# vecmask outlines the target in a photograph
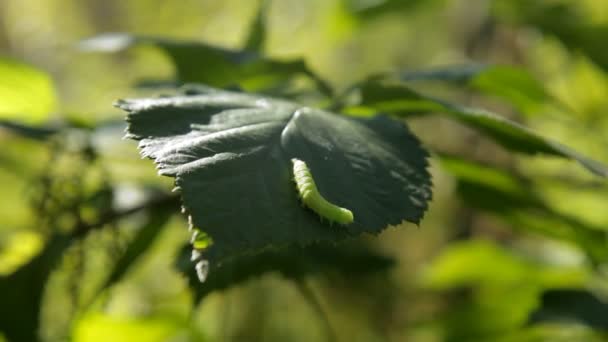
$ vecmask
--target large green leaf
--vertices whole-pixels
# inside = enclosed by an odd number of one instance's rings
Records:
[[[401,116],[417,114],[439,113],[447,116],[481,132],[503,146],[513,151],[530,154],[540,153],[574,159],[591,172],[604,177],[608,176],[608,169],[602,164],[579,153],[564,145],[543,137],[523,126],[506,118],[486,110],[462,106],[420,94],[405,85],[398,83],[375,81],[363,83],[359,88],[361,97],[360,102],[361,106],[370,108],[374,111],[385,112]]]
[[[52,111],[55,110],[56,102],[55,91],[50,77],[44,72],[23,63],[13,60],[0,57],[0,97],[0,119],[9,119],[32,123],[37,123],[45,120]]]
[[[155,159],[160,174],[176,178],[176,185],[181,191],[185,210],[191,217],[193,226],[205,232],[214,242],[207,252],[208,259],[217,260],[273,245],[305,244],[321,240],[332,241],[363,233],[378,233],[389,225],[397,225],[405,221],[419,223],[431,196],[431,182],[427,167],[427,153],[403,124],[383,116],[366,119],[350,118],[280,100],[201,87],[196,94],[119,101],[117,105],[128,112],[128,138],[140,140],[141,155]],[[351,210],[355,218],[352,224],[345,226],[330,226],[311,211],[301,206],[293,181],[291,158],[297,158],[307,163],[321,193],[331,202]]]
[[[280,86],[298,74],[307,76],[314,81],[319,90],[327,94],[332,92],[328,84],[321,79],[300,59],[282,61],[266,58],[254,52],[233,50],[210,45],[201,42],[183,41],[123,34],[105,34],[83,41],[80,46],[85,50],[109,52],[121,51],[140,44],[157,46],[169,55],[175,65],[177,81],[181,83],[202,83],[217,87],[238,86],[248,90],[263,90]]]

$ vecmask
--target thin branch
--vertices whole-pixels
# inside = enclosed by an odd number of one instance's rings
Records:
[[[321,304],[314,293],[311,287],[303,280],[294,279],[293,282],[300,293],[303,297],[309,304],[316,313],[319,318],[324,326],[326,331],[327,337],[328,342],[335,342],[338,340],[335,332],[330,322],[327,314],[324,310]]]
[[[75,227],[71,235],[76,238],[81,237],[91,230],[99,228],[144,210],[164,207],[173,205],[177,206],[179,203],[179,195],[165,195],[153,198],[137,206],[127,209],[119,211],[112,211],[107,213],[94,223],[82,223]]]

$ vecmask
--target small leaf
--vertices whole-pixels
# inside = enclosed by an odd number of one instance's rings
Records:
[[[403,124],[383,116],[366,119],[354,119],[280,100],[239,93],[200,88],[201,94],[121,101],[116,105],[128,112],[128,137],[140,141],[141,155],[155,159],[160,174],[176,178],[176,185],[181,191],[185,211],[191,216],[192,226],[207,233],[213,242],[206,253],[213,261],[273,245],[308,244],[315,241],[334,241],[363,233],[378,233],[389,225],[397,225],[405,221],[419,223],[431,194],[430,176],[427,170],[427,153]],[[320,192],[332,203],[350,209],[355,215],[355,222],[346,226],[330,226],[300,204],[293,179],[291,158],[304,159],[313,174]]]
[[[282,61],[266,58],[254,52],[231,50],[198,42],[173,40],[124,34],[105,34],[81,42],[80,47],[85,50],[93,51],[112,52],[122,51],[135,45],[143,44],[157,46],[169,55],[176,68],[176,79],[182,83],[202,83],[218,87],[224,87],[238,85],[243,88],[251,91],[272,88],[287,81],[297,74],[307,76],[313,81],[320,91],[327,95],[332,93],[330,86],[316,75],[301,59]]]
[[[50,113],[55,110],[56,104],[55,92],[52,81],[48,75],[44,72],[35,68],[20,62],[0,57],[0,94],[0,119],[7,119],[31,123],[39,123],[47,119]]]
[[[438,81],[464,84],[470,81],[487,70],[488,70],[488,66],[480,64],[465,64],[463,65],[444,66],[421,70],[404,71],[395,73],[388,73],[378,76],[383,79],[393,79],[395,78],[404,82],[427,81]]]
[[[266,40],[267,33],[266,20],[267,13],[270,6],[271,0],[262,0],[260,6],[252,24],[247,38],[245,42],[245,50],[260,52],[263,51]]]
[[[571,323],[583,324],[596,329],[608,331],[608,303],[605,299],[603,300],[594,294],[582,289],[552,289],[543,293],[540,308],[530,316],[530,323],[550,322]]]
[[[360,87],[361,97],[360,105],[397,115],[427,114],[432,112],[445,115],[450,118],[458,121],[481,132],[506,148],[518,152],[530,154],[540,153],[568,158],[575,160],[592,173],[604,177],[608,177],[608,169],[602,164],[579,153],[557,142],[544,138],[527,128],[506,118],[486,110],[467,107],[449,103],[445,101],[422,95],[401,84],[371,81],[365,83]]]
[[[43,141],[57,133],[62,129],[59,127],[54,127],[32,126],[24,124],[14,121],[0,120],[0,131],[5,130],[19,136],[29,138],[35,140],[39,140]]]

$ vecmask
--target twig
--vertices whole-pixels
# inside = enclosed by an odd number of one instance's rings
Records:
[[[165,195],[150,199],[150,200],[134,207],[120,211],[113,211],[109,212],[103,216],[97,221],[92,223],[82,223],[76,226],[71,235],[76,238],[81,237],[91,230],[99,228],[141,211],[148,209],[173,205],[178,205],[179,201],[179,195]]]
[[[300,280],[294,279],[293,282],[300,293],[303,297],[309,304],[316,313],[322,322],[326,331],[327,337],[328,342],[337,342],[337,336],[329,320],[328,316],[324,310],[321,304],[308,284],[305,283],[305,280]]]

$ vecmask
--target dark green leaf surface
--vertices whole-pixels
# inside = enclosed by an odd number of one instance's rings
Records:
[[[608,303],[594,294],[582,289],[555,289],[546,291],[543,295],[540,308],[530,316],[530,323],[550,322],[573,323],[583,324],[596,329],[608,331]]]
[[[176,178],[176,186],[181,189],[185,211],[191,215],[193,226],[199,228],[213,239],[207,257],[217,260],[273,245],[305,244],[321,240],[333,241],[362,233],[378,233],[389,225],[397,225],[405,221],[419,223],[431,194],[431,182],[427,167],[427,153],[403,124],[383,116],[366,119],[356,119],[269,98],[199,87],[199,94],[150,99],[119,101],[118,106],[128,112],[128,137],[139,140],[142,155],[154,159],[161,174]],[[292,178],[291,158],[298,158],[308,164],[321,194],[331,202],[351,210],[355,217],[353,225],[331,227],[311,211],[301,206]]]
[[[335,272],[346,277],[362,276],[377,272],[385,271],[395,264],[394,259],[380,254],[374,251],[370,247],[360,243],[335,246],[322,244],[303,247],[294,246],[277,250],[267,250],[257,254],[241,256],[224,263],[219,267],[213,268],[207,280],[201,284],[191,264],[189,248],[185,247],[177,261],[176,266],[180,271],[186,275],[197,302],[210,292],[224,289],[252,278],[272,272],[276,272],[288,278],[299,279],[311,274],[320,273]]]
[[[260,90],[274,87],[287,81],[297,74],[305,75],[312,79],[320,90],[326,94],[332,94],[329,86],[309,69],[304,61],[300,59],[284,61],[270,59],[253,52],[231,50],[198,42],[173,40],[124,34],[105,34],[81,42],[81,48],[85,50],[94,51],[115,52],[127,49],[135,45],[145,44],[159,47],[169,55],[175,66],[177,74],[176,79],[182,83],[202,83],[218,87],[222,87],[238,85],[248,90]]]
[[[529,154],[541,153],[573,159],[593,173],[604,177],[608,176],[608,170],[604,165],[577,152],[561,144],[543,137],[521,125],[497,114],[481,109],[467,107],[449,103],[445,101],[422,95],[404,85],[384,82],[366,82],[360,87],[361,97],[361,106],[370,107],[376,110],[397,115],[406,115],[436,113],[445,115],[481,132],[506,148],[518,152]]]

